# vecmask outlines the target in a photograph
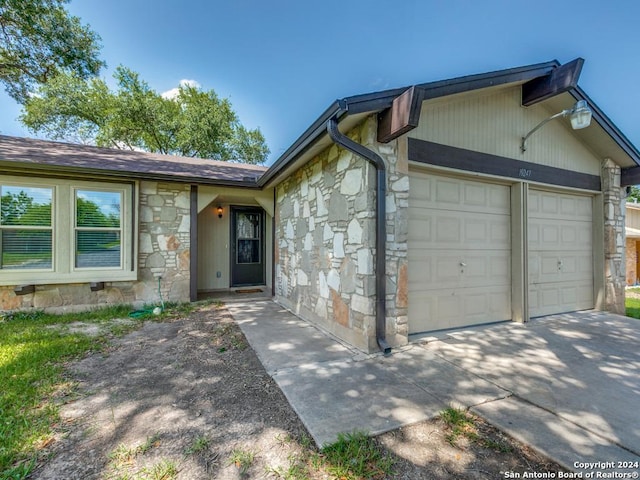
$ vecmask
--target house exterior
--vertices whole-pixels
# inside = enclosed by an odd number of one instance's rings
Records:
[[[0,203],[2,210],[0,229],[0,310],[35,308],[63,311],[101,304],[126,303],[141,305],[165,300],[184,302],[197,299],[199,293],[248,284],[271,285],[271,219],[273,215],[273,190],[257,188],[256,179],[266,171],[264,167],[142,153],[0,136]],[[33,203],[45,208],[45,218],[7,221],[7,211],[19,209],[7,202],[21,193]],[[230,229],[237,224],[245,230],[242,238],[232,235]],[[238,260],[243,251],[234,256],[236,244],[250,249]],[[105,216],[114,217],[113,222],[103,226]],[[82,213],[88,206],[93,208],[93,216]],[[41,241],[28,240],[38,234]],[[247,226],[247,220],[256,222],[255,226]]]
[[[345,98],[334,102],[269,169],[162,157],[156,167],[149,155],[40,143],[12,154],[11,142],[31,144],[31,140],[0,139],[0,166],[12,168],[5,185],[49,185],[62,191],[58,207],[73,213],[61,214],[57,224],[76,248],[56,256],[66,270],[51,266],[42,277],[27,266],[16,273],[0,270],[0,309],[120,301],[152,301],[158,282],[166,298],[178,300],[196,299],[199,292],[249,285],[265,286],[280,304],[364,351],[387,350],[429,332],[508,320],[523,322],[538,316],[592,308],[624,313],[625,272],[624,186],[640,182],[640,153],[578,86],[582,58],[562,66],[556,61]],[[114,192],[131,207],[122,210],[121,243],[121,270],[90,271],[80,267],[78,246],[88,230],[105,236],[109,226],[78,225],[78,199],[83,195],[100,203],[95,191]],[[573,131],[565,117],[552,120],[523,140],[530,131],[556,113],[571,109],[578,99],[587,102],[593,117],[590,127]],[[72,161],[67,165],[64,149],[87,149]],[[71,287],[83,292],[79,302],[66,292]],[[20,286],[34,285],[34,292],[21,295]],[[91,282],[99,282],[103,289],[90,293]],[[31,153],[47,160],[27,160]]]
[[[638,252],[640,245],[640,204],[633,202],[626,202],[625,226],[626,246],[626,284],[629,286],[638,285],[640,282],[640,272],[638,263],[639,257]]]

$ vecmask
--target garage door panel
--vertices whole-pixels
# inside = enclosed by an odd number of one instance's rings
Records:
[[[529,247],[530,251],[569,249],[573,250],[588,251],[592,251],[592,230],[591,223],[583,222],[574,222],[569,219],[561,220],[540,219],[534,217],[530,217],[529,224]]]
[[[577,281],[591,278],[593,270],[592,262],[592,258],[590,254],[577,254],[573,252],[552,252],[549,254],[543,254],[535,256],[529,266],[529,279],[531,283],[540,283],[560,281],[561,278],[565,281]]]
[[[412,258],[409,270],[409,291],[422,292],[432,289],[443,288],[466,288],[487,285],[510,285],[510,259],[505,257],[502,252],[470,251],[455,251],[442,254],[442,252],[425,250],[419,258]]]
[[[426,175],[412,172],[409,205],[409,332],[415,333],[511,319],[510,297],[511,291],[510,187],[473,180],[465,180],[436,175]]]
[[[529,267],[529,311],[531,317],[591,308],[593,307],[593,248],[592,225],[592,198],[587,196],[541,191],[530,189],[529,194],[528,229]]]
[[[434,255],[431,251],[426,251],[423,258],[412,258],[411,264],[408,271],[409,287],[409,291],[418,291],[422,292],[440,286],[451,288],[459,286],[460,282],[460,275],[457,267],[459,263],[459,257],[450,255]]]
[[[412,172],[410,179],[411,202],[416,206],[427,205],[429,209],[435,209],[461,211],[503,214],[510,214],[510,190],[502,185],[489,184],[472,180],[465,180],[433,175]]]
[[[501,252],[479,252],[475,254],[467,251],[463,259],[464,266],[460,269],[465,271],[461,275],[463,279],[462,285],[465,287],[473,287],[487,285],[510,285],[510,259],[505,257]]]
[[[424,326],[422,330],[414,328],[414,332],[431,331],[483,324],[489,321],[502,321],[511,319],[510,300],[510,286],[488,288],[484,287],[465,289],[463,295],[451,289],[432,290],[410,298],[415,304],[415,310],[421,312],[419,319]],[[414,322],[416,318],[410,320]]]
[[[424,249],[475,249],[506,250],[510,249],[510,220],[508,216],[502,215],[484,215],[479,218],[477,213],[461,212],[453,216],[451,211],[420,209],[412,209],[409,237],[411,248]]]
[[[530,293],[529,299],[532,317],[579,310],[589,309],[593,307],[593,298],[592,283],[589,281],[581,281],[583,282],[569,283],[563,282],[532,286]]]
[[[592,221],[592,201],[590,197],[586,196],[579,196],[554,192],[548,192],[531,189],[529,192],[528,209],[530,217],[554,220],[560,217],[565,218],[590,222]]]

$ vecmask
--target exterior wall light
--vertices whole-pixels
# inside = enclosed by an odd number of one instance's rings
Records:
[[[219,218],[221,219],[223,215],[223,207],[220,205],[218,205],[216,209],[218,217]]]
[[[521,149],[523,153],[526,151],[526,142],[529,137],[548,122],[554,119],[568,116],[570,119],[572,128],[575,130],[586,128],[591,124],[592,112],[585,100],[579,100],[571,109],[567,109],[555,114],[541,122],[522,138]]]

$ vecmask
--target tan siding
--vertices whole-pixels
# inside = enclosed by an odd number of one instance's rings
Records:
[[[520,151],[520,139],[538,123],[556,112],[551,112],[541,105],[525,108],[520,106],[520,86],[503,89],[493,89],[480,93],[460,95],[456,97],[447,97],[447,101],[441,100],[427,101],[423,103],[419,126],[408,134],[410,137],[545,165],[596,175],[600,174],[600,161],[574,137],[570,127],[565,119],[554,120],[535,133],[527,142],[528,148],[524,155]]]
[[[632,207],[626,207],[626,215],[625,226],[635,229],[640,229],[640,210]]]
[[[198,291],[209,291],[229,288],[230,282],[230,251],[229,247],[230,239],[230,211],[232,205],[241,205],[260,206],[262,202],[266,208],[273,203],[273,190],[258,191],[218,187],[201,186],[198,191]],[[266,263],[265,282],[267,286],[271,286],[272,237],[271,232],[272,218],[267,211],[265,218],[265,257]],[[223,217],[218,219],[216,208],[220,204],[223,208]]]

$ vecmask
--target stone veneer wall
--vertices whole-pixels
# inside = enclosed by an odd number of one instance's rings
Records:
[[[377,351],[375,332],[375,205],[376,183],[375,168],[364,159],[333,145],[281,183],[276,190],[276,229],[275,282],[276,300],[302,317],[318,324],[340,338],[365,351]],[[377,152],[387,164],[387,250],[386,254],[387,284],[387,340],[394,346],[405,344],[407,340],[407,260],[408,171],[398,168],[397,142],[382,145],[376,142],[376,119],[372,116],[348,134],[352,139]]]
[[[633,238],[626,238],[626,277],[627,285],[635,285],[638,279],[637,262],[637,239]]]
[[[14,286],[0,287],[0,310],[10,310],[34,308],[57,312],[86,309],[90,307],[111,304],[131,303],[138,307],[144,304],[159,302],[158,289],[158,278],[160,277],[160,287],[164,301],[189,302],[190,253],[189,249],[190,229],[190,185],[168,184],[152,182],[141,182],[140,186],[138,218],[139,232],[138,281],[107,282],[103,291],[91,292],[88,283],[68,284],[37,285],[34,293],[17,297],[13,291]],[[97,273],[95,282],[101,281]]]
[[[611,160],[606,158],[602,165],[602,187],[604,206],[604,219],[605,291],[605,310],[624,315],[625,311],[625,287],[626,283],[624,258],[625,252],[625,216],[624,207],[625,197],[624,188],[620,188],[620,167]]]

